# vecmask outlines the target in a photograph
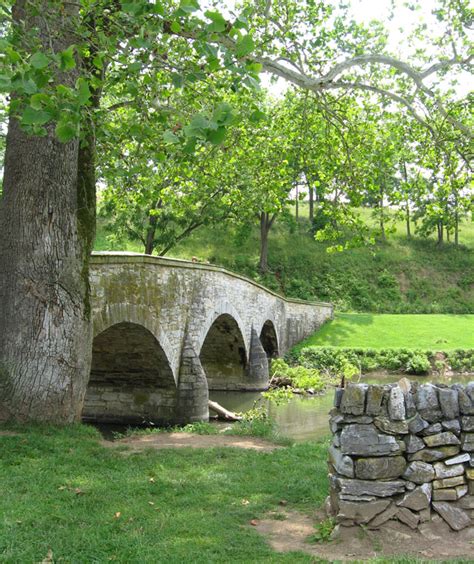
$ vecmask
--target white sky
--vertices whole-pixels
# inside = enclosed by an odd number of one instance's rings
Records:
[[[405,0],[395,0],[394,18],[388,22],[388,16],[391,10],[391,0],[348,0],[355,18],[360,23],[368,23],[373,20],[381,20],[389,31],[388,47],[391,52],[402,60],[406,60],[409,56],[411,50],[408,44],[407,37],[414,27],[424,22],[428,25],[428,29],[442,30],[443,26],[432,16],[431,11],[436,4],[435,0],[423,0],[420,10],[413,11],[404,6]],[[278,96],[287,89],[287,83],[282,79],[278,79],[277,83],[272,84],[268,73],[261,76],[263,86],[269,89],[273,95]],[[466,72],[460,72],[459,77],[459,85],[457,89],[459,97],[465,97],[472,89],[472,76]]]

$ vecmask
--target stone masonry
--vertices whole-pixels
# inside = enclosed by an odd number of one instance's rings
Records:
[[[455,531],[474,525],[474,381],[466,385],[454,384],[450,386],[414,383],[403,377],[397,384],[389,385],[350,384],[336,390],[334,407],[330,414],[330,427],[333,435],[329,453],[330,496],[328,502],[329,511],[341,526],[364,525],[370,529],[377,529],[390,520],[397,520],[414,529],[431,518],[436,512]]]
[[[94,253],[91,262],[91,299],[94,336],[91,377],[85,400],[84,418],[114,422],[182,423],[207,419],[209,389],[235,389],[258,390],[268,386],[268,358],[284,354],[290,347],[316,330],[333,315],[333,305],[325,303],[315,303],[286,299],[250,280],[215,266],[174,259],[129,253]]]

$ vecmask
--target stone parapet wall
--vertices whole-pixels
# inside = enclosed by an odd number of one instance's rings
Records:
[[[395,519],[415,529],[438,513],[454,531],[474,525],[474,381],[466,385],[456,384],[450,386],[414,383],[404,378],[395,385],[350,384],[336,390],[334,408],[330,414],[330,426],[333,437],[329,452],[330,495],[327,508],[341,525],[363,524],[371,529],[377,529],[390,520]]]

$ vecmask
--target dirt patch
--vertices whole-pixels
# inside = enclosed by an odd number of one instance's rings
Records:
[[[0,436],[20,436],[20,433],[15,432],[11,431],[4,431],[0,430]]]
[[[370,558],[406,555],[426,559],[472,558],[474,550],[474,528],[467,528],[459,532],[453,532],[445,522],[435,514],[433,522],[423,524],[420,531],[414,531],[397,521],[390,521],[380,530],[370,531],[361,527],[340,527],[335,531],[334,540],[319,543],[309,542],[308,537],[315,534],[315,525],[325,518],[322,511],[318,513],[312,518],[297,511],[279,510],[270,514],[266,519],[256,522],[256,529],[266,538],[273,549],[278,552],[301,551],[329,561],[340,561],[362,560]]]
[[[251,449],[264,452],[270,452],[280,447],[265,440],[252,437],[244,437],[228,435],[199,435],[181,432],[172,432],[170,433],[161,433],[139,436],[133,436],[113,441],[102,441],[103,445],[109,447],[127,446],[132,451],[141,451],[148,448],[162,449],[165,448],[181,448],[185,447],[198,448],[231,447],[247,449]]]

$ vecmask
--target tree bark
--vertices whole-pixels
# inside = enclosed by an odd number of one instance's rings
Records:
[[[312,225],[314,218],[314,190],[312,185],[308,181],[309,206],[309,220],[311,224]]]
[[[260,252],[259,269],[262,274],[267,273],[269,269],[268,266],[268,235],[277,214],[270,215],[270,213],[266,212],[261,212],[260,217]]]
[[[411,234],[410,215],[410,210],[408,202],[407,201],[405,210],[406,224],[407,238],[409,239],[411,238]]]
[[[79,420],[90,369],[91,339],[88,269],[88,259],[94,226],[89,217],[96,201],[90,191],[90,177],[78,183],[78,170],[91,172],[91,162],[83,152],[79,153],[79,141],[75,139],[63,145],[56,139],[53,126],[47,127],[47,134],[42,137],[29,136],[20,128],[18,120],[12,115],[9,122],[6,146],[3,198],[0,203],[0,219],[2,227],[0,246],[0,416],[4,419],[37,420],[65,423]],[[13,12],[14,24],[25,27],[21,32],[27,34],[37,27],[42,45],[51,45],[55,51],[63,50],[77,41],[73,34],[78,4],[41,2],[36,17],[29,12],[32,5],[22,0],[16,3]],[[74,70],[61,78],[62,83],[73,85],[79,74]]]

